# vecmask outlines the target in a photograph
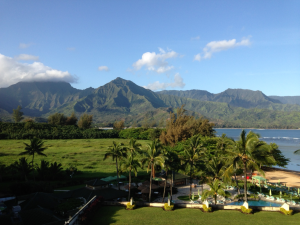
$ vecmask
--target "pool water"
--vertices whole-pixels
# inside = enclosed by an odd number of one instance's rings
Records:
[[[272,207],[281,207],[283,203],[279,204],[281,203],[276,203],[267,201],[259,200],[257,201],[251,200],[249,201],[248,202],[249,206],[265,206],[269,207],[267,206]],[[243,205],[244,202],[242,201],[238,202],[234,202],[227,204],[230,205]]]

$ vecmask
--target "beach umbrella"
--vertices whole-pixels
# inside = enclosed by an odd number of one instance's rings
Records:
[[[280,198],[282,198],[282,191],[280,191]]]
[[[272,190],[270,188],[269,193],[271,197],[272,195]]]
[[[128,190],[129,189],[129,185],[125,185],[124,188],[126,190]],[[133,185],[131,185],[130,188],[131,189],[134,189],[136,187]]]
[[[300,193],[300,189],[298,187],[298,196]]]
[[[288,192],[290,189],[290,187],[288,187]]]
[[[154,184],[152,184],[151,187],[151,189],[158,189],[160,187],[158,185]],[[149,185],[149,187],[150,187],[150,186]]]
[[[140,185],[138,188],[138,190],[142,190],[147,187],[143,185]]]
[[[149,187],[145,187],[141,192],[141,193],[146,194],[150,192],[150,188]]]
[[[192,194],[192,200],[194,200],[194,191]]]
[[[198,198],[200,198],[200,190],[198,188]]]

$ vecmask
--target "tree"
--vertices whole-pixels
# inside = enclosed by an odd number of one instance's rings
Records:
[[[103,160],[105,160],[110,157],[112,157],[113,162],[115,159],[116,165],[117,178],[118,186],[119,190],[120,190],[119,183],[119,176],[118,163],[118,159],[126,158],[127,156],[126,150],[127,150],[123,143],[117,143],[114,141],[113,140],[113,145],[108,148],[108,151],[106,151],[105,155]]]
[[[136,178],[138,169],[141,166],[139,161],[136,159],[135,159],[133,155],[129,155],[128,157],[123,159],[120,163],[120,168],[122,172],[123,172],[127,171],[129,174],[129,187],[128,191],[129,193],[128,197],[128,201],[130,201],[131,191],[131,172],[134,172]]]
[[[200,151],[204,150],[201,142],[200,136],[194,135],[196,136],[191,137],[189,141],[189,145],[185,148],[182,156],[181,157],[182,165],[185,167],[189,166],[190,172],[190,190],[189,197],[191,197],[192,187],[192,176],[194,167],[195,167],[200,160]]]
[[[48,122],[49,124],[58,125],[65,125],[67,118],[63,113],[57,113],[50,115],[48,118]]]
[[[242,164],[244,171],[244,198],[247,203],[247,168],[254,168],[258,171],[264,176],[264,172],[260,169],[259,163],[270,161],[272,160],[272,156],[269,152],[269,146],[264,142],[259,140],[259,136],[251,131],[246,135],[245,130],[242,130],[239,140],[233,143],[234,145],[232,149],[228,149],[227,151],[229,154],[231,164],[226,170],[227,177],[234,167],[235,169],[237,165]]]
[[[47,147],[43,147],[44,143],[41,139],[34,137],[36,138],[34,138],[30,140],[30,144],[24,143],[25,147],[25,151],[20,153],[19,155],[32,155],[32,161],[31,163],[33,168],[34,154],[35,156],[35,154],[43,156],[47,156],[42,152],[47,149]]]
[[[130,153],[133,157],[134,156],[141,153],[142,152],[141,149],[142,145],[139,143],[137,143],[137,140],[132,138],[131,138],[128,145],[127,149]]]
[[[65,125],[76,125],[78,120],[75,114],[75,112],[72,112],[71,116],[66,118]]]
[[[217,179],[212,182],[213,183],[208,183],[210,190],[205,190],[202,197],[204,200],[208,198],[209,196],[213,196],[215,200],[215,205],[217,202],[217,195],[224,196],[225,198],[226,194],[224,190],[223,190],[225,187],[223,183]]]
[[[184,104],[179,109],[178,107],[176,115],[172,112],[170,112],[170,117],[166,124],[166,131],[163,131],[160,136],[160,140],[162,144],[167,145],[175,146],[176,143],[182,141],[186,140],[195,135],[199,134],[203,136],[213,136],[214,132],[213,128],[214,124],[209,122],[208,120],[203,118],[195,119],[194,116],[189,116],[185,114],[186,110],[183,108]]]
[[[150,187],[149,198],[149,202],[151,202],[151,191],[153,174],[155,173],[154,168],[155,166],[159,166],[163,167],[165,158],[162,153],[162,146],[159,142],[158,140],[153,140],[151,144],[147,144],[147,148],[145,152],[144,151],[141,160],[142,164],[147,166],[147,174],[151,169],[150,176]]]
[[[124,121],[122,120],[120,121],[116,121],[113,125],[113,129],[118,130],[118,131],[123,130],[125,126],[124,125]]]
[[[62,165],[61,163],[53,162],[55,163],[51,163],[49,168],[49,172],[53,180],[61,175],[62,175],[63,170]]]
[[[93,117],[92,115],[87,115],[89,114],[84,113],[80,118],[78,122],[78,126],[81,128],[85,128],[84,129],[90,128],[90,127],[92,123]]]
[[[49,174],[49,162],[44,160],[41,160],[40,166],[37,165],[36,167],[38,175],[44,180],[46,180]]]
[[[2,183],[2,178],[5,173],[7,169],[7,167],[3,164],[0,162],[0,180]]]
[[[13,168],[17,170],[17,171],[21,173],[20,174],[24,176],[25,181],[28,182],[28,177],[27,177],[29,173],[33,171],[33,166],[28,163],[26,158],[24,157],[22,157],[18,160],[20,161],[15,161],[12,165]]]
[[[12,115],[15,122],[17,123],[21,121],[23,118],[24,120],[23,113],[24,112],[21,112],[22,107],[20,105],[16,108],[18,109],[13,109],[13,115]]]

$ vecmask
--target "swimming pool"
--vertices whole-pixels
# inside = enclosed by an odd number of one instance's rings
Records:
[[[271,202],[267,201],[259,200],[257,201],[252,200],[248,201],[249,206],[262,206],[281,207],[283,203],[280,204],[280,203]],[[238,202],[234,202],[227,204],[230,205],[243,205],[244,202],[242,201]]]

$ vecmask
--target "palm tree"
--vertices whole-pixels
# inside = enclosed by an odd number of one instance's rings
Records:
[[[7,169],[7,167],[3,164],[0,163],[0,180],[2,183],[2,179],[3,173],[4,175]]]
[[[38,166],[36,166],[38,174],[41,178],[45,180],[49,172],[49,162],[44,160],[41,160],[40,166],[36,165]]]
[[[26,182],[28,182],[28,178],[27,177],[29,173],[33,171],[33,166],[28,163],[26,158],[25,157],[21,157],[19,160],[20,161],[15,161],[12,165],[13,169],[14,168],[24,176]]]
[[[43,147],[44,143],[41,139],[34,137],[34,138],[30,140],[30,144],[24,143],[25,145],[25,151],[20,153],[19,155],[32,155],[32,161],[31,163],[33,168],[34,154],[45,156],[47,156],[42,152],[47,149],[47,147]]]
[[[108,152],[107,150],[103,160],[105,160],[110,157],[112,157],[113,162],[115,159],[116,165],[117,178],[118,186],[119,190],[120,190],[119,181],[118,161],[118,159],[126,158],[127,157],[126,148],[123,143],[117,143],[114,141],[113,140],[113,145],[108,148]]]
[[[225,191],[223,190],[225,187],[223,183],[219,180],[217,179],[212,182],[213,183],[208,183],[210,190],[205,190],[202,197],[203,199],[207,199],[209,196],[213,196],[215,200],[215,205],[217,202],[217,195],[220,195],[225,197],[226,195]]]
[[[265,142],[259,140],[259,136],[251,131],[246,135],[245,130],[242,130],[239,141],[234,142],[234,145],[232,149],[226,149],[231,158],[231,165],[227,167],[226,173],[228,177],[229,172],[236,168],[238,164],[243,164],[244,174],[244,198],[247,203],[247,168],[254,168],[258,171],[264,176],[264,172],[260,169],[259,163],[269,160],[272,156],[270,154],[268,150],[269,148]]]
[[[189,166],[190,172],[190,190],[189,197],[191,197],[192,187],[192,176],[194,167],[195,167],[200,160],[200,156],[201,152],[199,151],[203,150],[202,144],[201,141],[200,136],[194,135],[196,136],[191,137],[189,141],[189,145],[185,148],[182,156],[181,157],[182,165],[185,167]]]
[[[137,140],[132,138],[130,139],[127,149],[129,153],[130,151],[130,153],[132,156],[138,154],[142,153],[141,152],[141,146],[143,146],[139,143],[137,143]]]
[[[141,166],[139,161],[136,159],[131,155],[127,156],[129,157],[123,159],[120,163],[120,167],[121,171],[128,171],[129,175],[129,187],[128,191],[129,193],[128,197],[128,201],[130,200],[131,192],[131,172],[134,172],[136,178],[138,169]]]
[[[61,163],[53,162],[55,163],[51,163],[49,169],[49,171],[51,175],[53,180],[61,175],[63,171],[63,168]]]
[[[172,147],[166,147],[168,146],[164,147],[162,152],[165,158],[164,166],[165,174],[166,172],[165,177],[164,188],[162,202],[164,202],[166,186],[168,177],[168,172],[171,171],[176,170],[178,166],[180,163],[180,161],[177,154],[173,151]],[[171,200],[172,198],[172,188],[173,179],[170,186],[171,194]],[[173,178],[173,172],[171,175],[171,178]]]
[[[154,171],[154,167],[157,166],[163,166],[166,157],[162,155],[162,147],[158,140],[153,140],[150,146],[148,143],[147,148],[148,149],[144,152],[143,153],[141,161],[143,165],[146,164],[147,166],[147,171],[148,173],[150,169],[151,170],[150,177],[150,187],[149,198],[149,202],[151,202],[151,193],[152,179]]]

